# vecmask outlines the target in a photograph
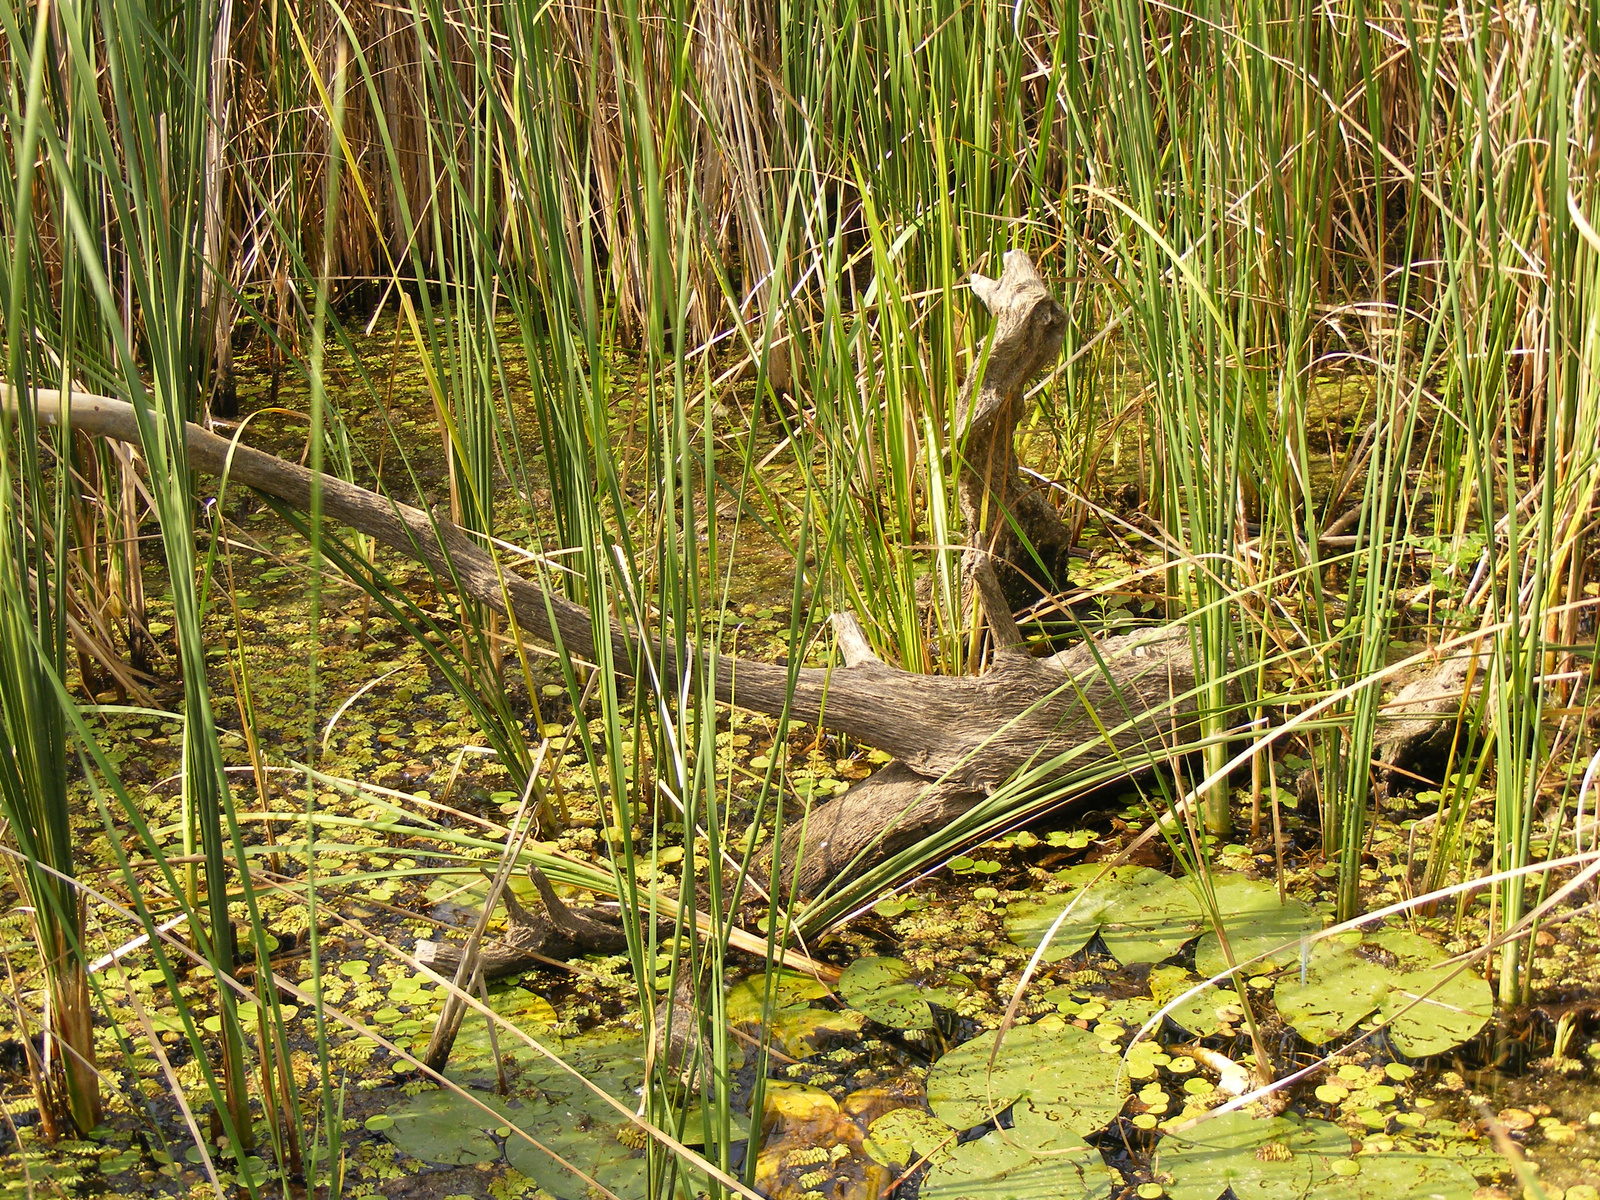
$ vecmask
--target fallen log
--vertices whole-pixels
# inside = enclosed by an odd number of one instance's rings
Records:
[[[1140,769],[1194,729],[1193,658],[1186,626],[1167,626],[1035,660],[1023,651],[995,564],[1023,573],[1018,558],[1050,539],[1041,497],[1023,484],[1011,445],[1025,386],[1061,349],[1062,315],[1025,254],[1013,251],[998,282],[974,275],[973,289],[997,315],[996,339],[964,393],[965,445],[978,461],[960,483],[972,541],[967,563],[997,642],[990,667],[981,676],[931,676],[904,671],[876,659],[848,613],[835,616],[844,666],[797,668],[724,656],[705,656],[645,639],[522,577],[466,531],[428,512],[187,425],[188,467],[227,478],[305,512],[318,490],[322,515],[430,566],[462,592],[506,617],[521,634],[552,643],[563,653],[593,661],[601,644],[617,668],[662,693],[676,693],[687,672],[708,673],[718,702],[814,724],[884,750],[898,760],[876,780],[816,808],[801,831],[785,834],[780,862],[808,893],[846,863],[860,864],[926,834],[1024,770],[1084,778]],[[134,406],[110,397],[37,389],[26,396],[40,422],[139,444]]]

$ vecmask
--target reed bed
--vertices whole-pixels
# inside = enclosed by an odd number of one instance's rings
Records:
[[[1290,744],[1306,757],[1342,921],[1359,916],[1388,665],[1442,644],[1475,654],[1475,678],[1417,854],[1419,895],[1470,871],[1464,829],[1473,796],[1492,791],[1493,933],[1518,928],[1551,885],[1519,874],[1571,835],[1589,755],[1588,688],[1594,652],[1592,525],[1600,467],[1600,216],[1597,10],[1579,3],[1436,6],[1413,0],[1023,3],[711,1],[658,8],[552,0],[143,3],[3,2],[5,377],[14,396],[42,387],[105,392],[138,406],[142,445],[134,451],[38,428],[26,403],[0,409],[0,795],[14,875],[36,922],[45,1054],[33,1067],[47,1130],[88,1132],[100,1119],[86,904],[138,935],[175,991],[188,961],[208,964],[217,1029],[184,1020],[201,1079],[170,1089],[198,1145],[202,1103],[233,1146],[281,1164],[280,1182],[242,1177],[251,1190],[343,1186],[340,1079],[328,1046],[339,1016],[311,994],[319,1077],[305,1089],[277,992],[237,983],[240,963],[271,979],[261,898],[286,886],[315,912],[340,901],[309,865],[281,874],[245,805],[299,796],[303,856],[331,832],[317,810],[319,739],[341,698],[322,689],[313,637],[303,740],[251,750],[245,782],[224,763],[217,714],[250,711],[252,674],[241,641],[216,658],[208,621],[229,610],[232,516],[186,467],[182,421],[239,430],[234,355],[267,356],[278,392],[308,397],[297,436],[307,461],[488,534],[521,531],[522,569],[686,652],[727,653],[744,543],[767,538],[795,564],[787,642],[803,649],[831,609],[856,611],[879,655],[913,671],[979,669],[985,646],[959,574],[957,391],[983,341],[964,280],[1015,246],[1031,252],[1068,311],[1064,356],[1032,398],[1023,453],[1077,524],[1135,543],[1168,617],[1189,616],[1207,721],[1200,765],[1149,788],[1152,817],[1192,799],[1201,819],[1176,846],[1202,872],[1253,754],[1258,783]],[[650,668],[602,659],[559,667],[607,830],[633,831],[584,883],[622,898],[638,1010],[649,1019],[659,977],[689,979],[712,1081],[731,1070],[720,1006],[733,926],[722,868],[752,861],[718,764],[718,708],[705,680],[664,702],[618,683]],[[325,572],[342,571],[422,647],[525,802],[518,833],[558,817],[548,746],[507,694],[539,699],[544,667],[481,605],[433,606],[396,586],[376,549],[327,526],[308,514],[313,629]],[[97,738],[104,699],[153,711],[156,681],[181,679],[182,839],[159,837]],[[772,922],[769,953],[793,930],[818,935],[905,876],[1060,800],[1060,790],[1021,778],[949,831]],[[642,1115],[658,1133],[650,1186],[735,1191],[726,1096],[705,1084],[705,1156],[682,1151],[684,1100],[660,1063]],[[438,450],[391,422],[392,372],[327,367],[376,333],[423,370]],[[683,855],[675,895],[709,897],[710,927],[658,891],[645,861],[684,829],[700,831],[702,853]],[[121,847],[116,897],[80,888],[73,830],[89,823]],[[1088,573],[1053,620],[1055,632],[1134,583]],[[1526,999],[1531,935],[1498,950],[1499,1002]],[[771,764],[752,825],[799,819],[782,762]],[[149,562],[163,566],[165,630],[150,619]],[[150,1029],[115,1032],[165,1054]]]

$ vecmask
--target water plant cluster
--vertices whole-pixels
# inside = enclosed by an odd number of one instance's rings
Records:
[[[1,1],[0,852],[7,866],[0,1062],[5,1187],[41,1193],[379,1196],[398,1181],[438,1196],[1056,1196],[1595,1195],[1599,753],[1591,713],[1600,585],[1591,544],[1600,467],[1600,10],[1581,2],[1428,5],[1415,0],[950,3],[883,0],[591,5],[562,0]],[[963,380],[983,380],[995,326],[968,280],[1026,251],[1062,310],[1062,352],[1020,400],[1019,465],[1074,536],[1015,623],[1036,656],[1144,629],[1186,638],[1195,725],[1101,759],[1064,753],[993,784],[938,832],[878,852],[801,891],[762,865],[830,802],[897,768],[880,746],[717,699],[720,662],[839,668],[864,652],[917,675],[981,676],[1008,651],[965,570]],[[341,481],[409,506],[592,621],[592,654],[536,638],[457,567],[327,519]],[[516,936],[515,910],[543,903],[530,864],[568,904],[616,915],[620,948],[492,980],[432,971],[422,947]],[[313,471],[300,501],[196,464],[196,426]],[[85,432],[118,402],[132,421],[116,439]]]

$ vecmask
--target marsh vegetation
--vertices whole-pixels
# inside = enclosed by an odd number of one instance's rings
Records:
[[[0,845],[8,870],[0,1036],[7,1188],[34,1194],[906,1197],[1597,1194],[1600,1059],[1594,514],[1600,475],[1600,14],[1588,3],[1061,4],[707,3],[654,9],[532,0],[233,4],[2,0],[5,389],[0,411]],[[1053,300],[1044,352],[1020,370],[997,295],[1027,260]],[[849,796],[940,801],[938,821],[888,820],[846,853],[821,834]],[[924,711],[1025,676],[1036,690],[978,733]],[[1131,685],[1119,648],[1164,645],[1161,698]],[[536,956],[495,977],[486,947],[516,943]],[[979,448],[986,395],[1016,426]],[[1064,739],[1068,709],[1099,723]]]

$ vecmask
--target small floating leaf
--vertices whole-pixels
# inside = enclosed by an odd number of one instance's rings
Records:
[[[852,1006],[874,1021],[899,1029],[931,1029],[935,1023],[929,1003],[953,1009],[973,990],[972,980],[958,973],[943,971],[920,973],[901,959],[885,957],[865,957],[851,964],[843,973],[838,984],[839,991]]]
[[[1116,1050],[1091,1033],[1069,1025],[1058,1029],[1032,1024],[1009,1030],[990,1070],[995,1038],[986,1034],[953,1049],[935,1063],[928,1080],[928,1099],[931,1110],[953,1128],[964,1130],[985,1122],[1017,1101],[1026,1098],[1041,1120],[1058,1122],[1081,1136],[1103,1129],[1120,1111],[1130,1090]]]

